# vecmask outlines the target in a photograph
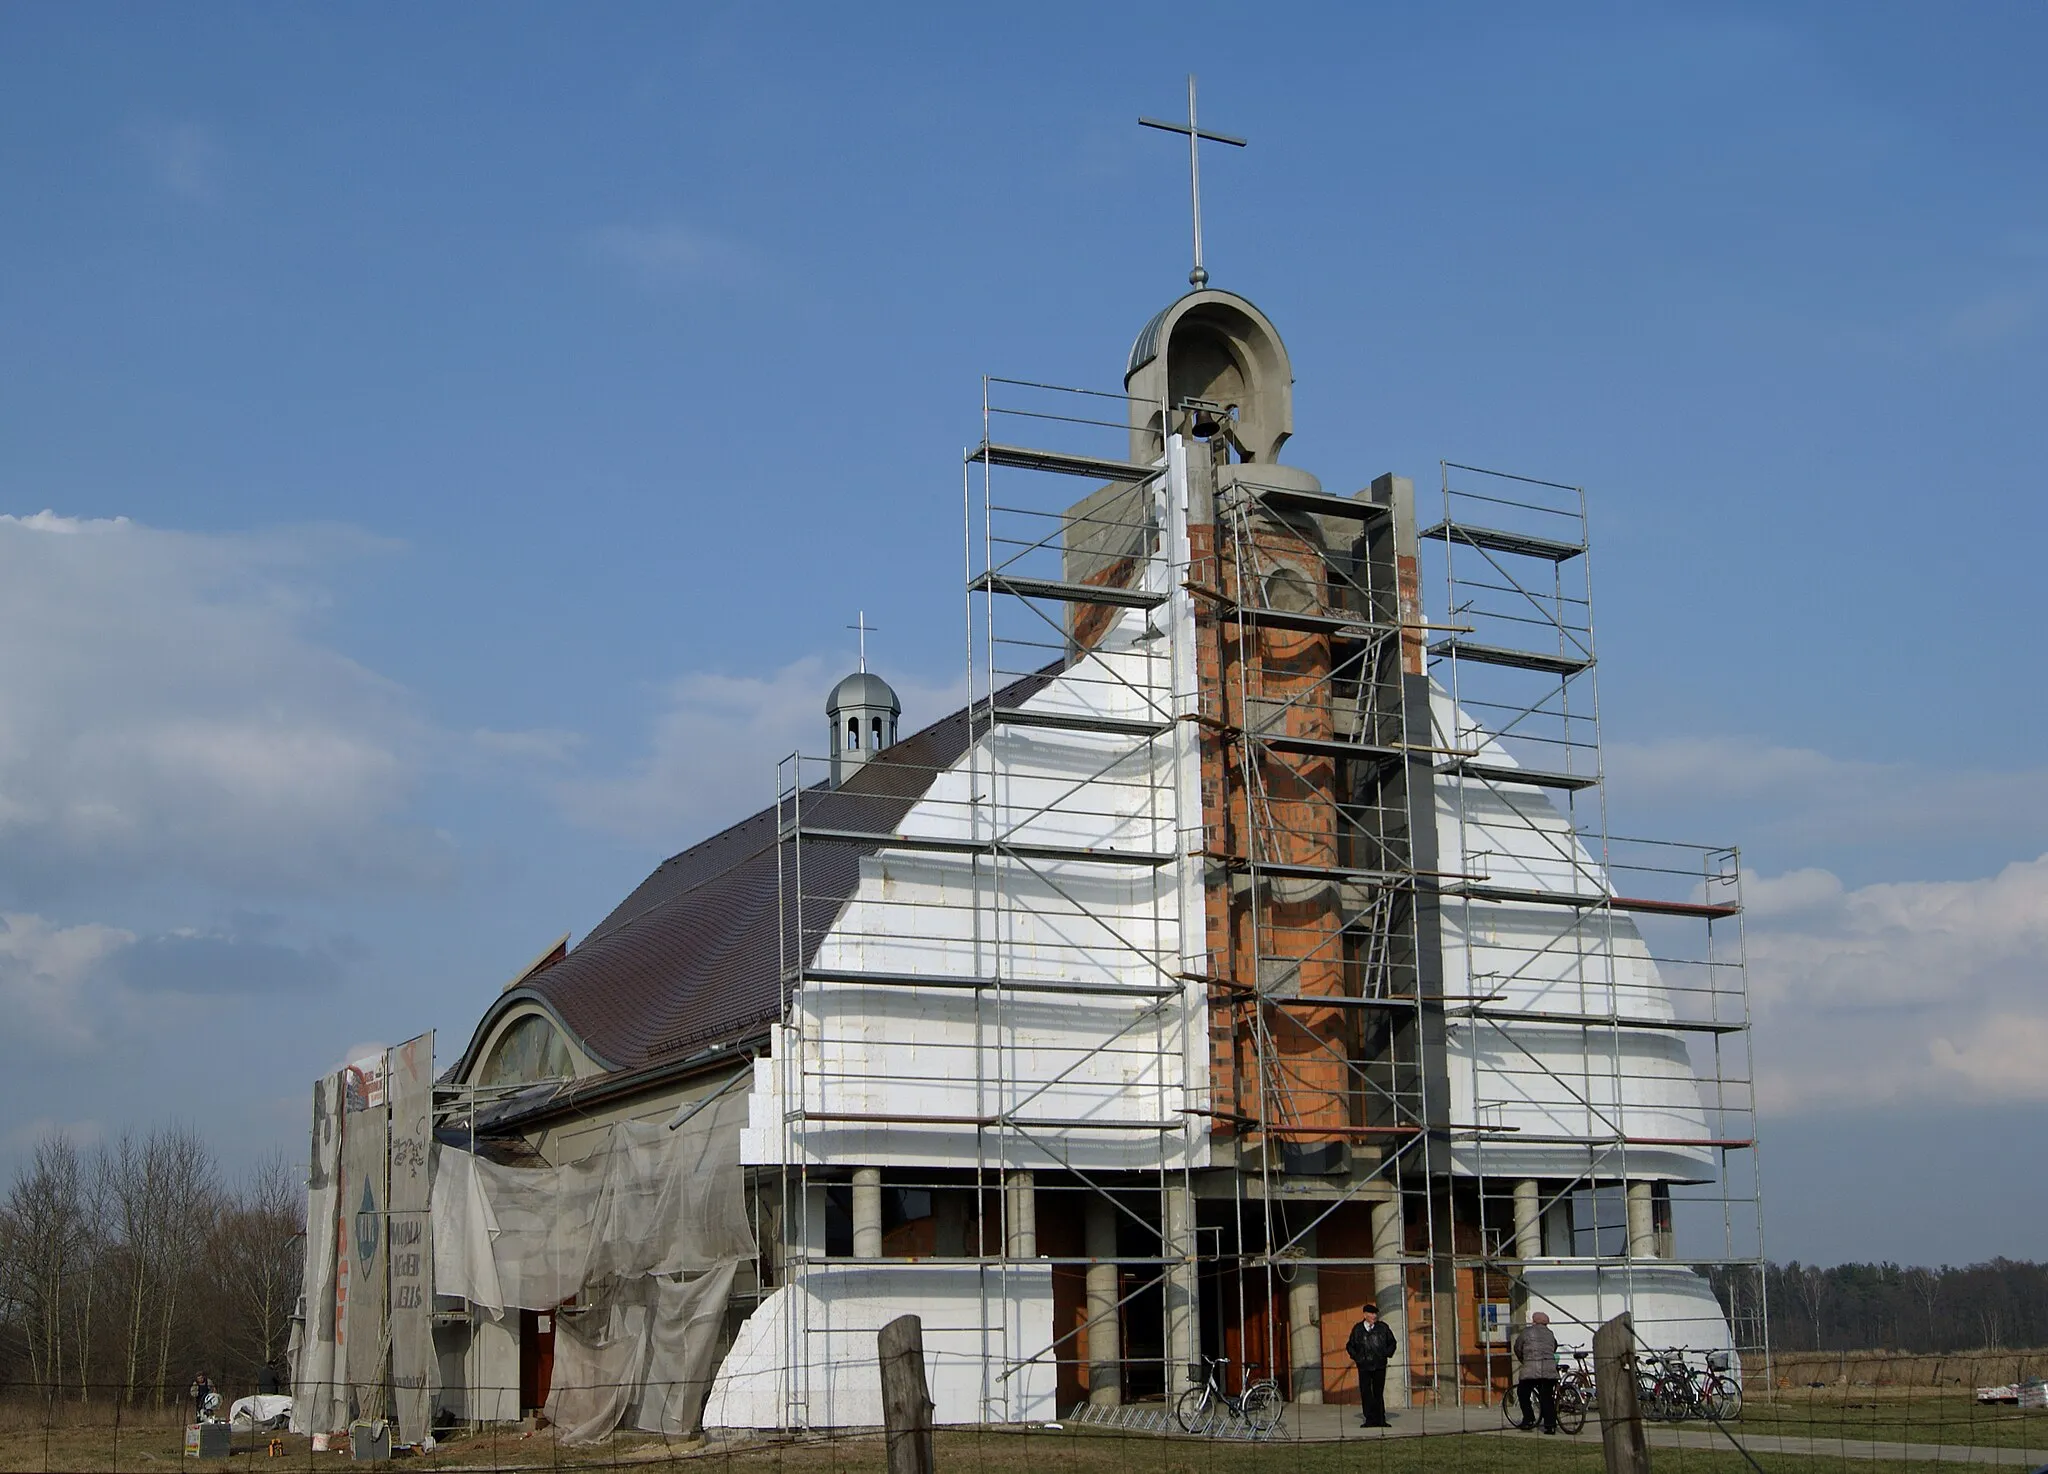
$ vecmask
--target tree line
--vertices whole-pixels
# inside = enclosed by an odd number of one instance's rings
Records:
[[[127,1135],[86,1151],[62,1132],[43,1136],[0,1200],[0,1383],[47,1398],[162,1404],[178,1397],[202,1368],[226,1393],[257,1391],[267,1366],[289,1381],[285,1362],[303,1264],[304,1191],[301,1171],[283,1156],[266,1157],[238,1181],[229,1181],[205,1141],[187,1127],[167,1126],[143,1136]]]
[[[1851,1263],[1826,1268],[1797,1261],[1766,1265],[1763,1282],[1771,1346],[1782,1351],[1883,1351],[1937,1353],[2048,1347],[2048,1264],[1999,1258],[1965,1267],[1902,1266],[1895,1263]],[[1754,1310],[1754,1280],[1748,1271],[1714,1270],[1710,1272],[1725,1310]]]

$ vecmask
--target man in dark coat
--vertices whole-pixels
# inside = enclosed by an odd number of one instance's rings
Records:
[[[1358,1370],[1363,1416],[1361,1426],[1383,1428],[1391,1426],[1386,1416],[1384,1389],[1388,1366],[1397,1349],[1397,1341],[1391,1329],[1379,1320],[1377,1306],[1368,1302],[1362,1308],[1362,1317],[1349,1334],[1346,1349]]]

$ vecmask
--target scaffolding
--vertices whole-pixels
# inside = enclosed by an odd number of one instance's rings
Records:
[[[767,1287],[807,1285],[859,1263],[971,1292],[980,1309],[971,1375],[985,1420],[1015,1420],[1032,1376],[1052,1375],[1059,1406],[1175,1397],[1206,1354],[1223,1356],[1230,1391],[1263,1372],[1308,1401],[1336,1389],[1346,1365],[1318,1307],[1381,1299],[1405,1340],[1397,1400],[1494,1401],[1505,1387],[1504,1345],[1488,1332],[1544,1298],[1540,1272],[1590,1267],[1621,1310],[1658,1269],[1684,1262],[1712,1279],[1745,1354],[1762,1348],[1761,1237],[1737,852],[1612,838],[1603,796],[1584,496],[1576,489],[1444,465],[1442,518],[1419,530],[1408,483],[1388,476],[1345,498],[1282,466],[1235,460],[1227,411],[992,377],[983,381],[981,434],[962,464],[966,703],[949,737],[871,754],[835,789],[825,759],[786,759],[777,799],[780,1028],[770,1062],[784,1155],[753,1175]],[[786,1423],[828,1422],[825,1339],[844,1332],[806,1296],[785,1324]],[[1422,541],[1440,551],[1443,606],[1427,619],[1417,569]],[[1680,1078],[1698,1100],[1642,1104]],[[1052,1304],[1049,1330],[1019,1310],[1035,1294]]]
[[[1041,449],[1014,455],[988,434],[963,468],[970,566],[967,729],[935,756],[902,744],[833,791],[818,760],[785,761],[777,807],[785,1037],[774,1052],[789,1148],[777,1195],[784,1209],[774,1275],[789,1284],[857,1259],[926,1277],[973,1276],[980,1305],[979,1401],[990,1422],[1017,1418],[1024,1374],[1078,1359],[1074,1327],[1039,1337],[1012,1321],[1022,1282],[1118,1267],[1108,1315],[1118,1320],[1140,1301],[1164,1308],[1172,1272],[1159,1223],[1131,1201],[1141,1178],[1156,1202],[1198,1134],[1186,1109],[1184,1068],[1197,1027],[1180,942],[1180,745],[1173,649],[1143,635],[1146,617],[1180,597],[1155,505],[1162,471],[1107,456]],[[1124,562],[1124,578],[1084,585],[1066,577],[1068,521],[994,499],[1002,479],[1113,478],[1117,492],[1085,518],[1087,535]],[[925,1031],[910,1065],[872,1049],[866,1023],[887,994],[942,1013],[946,1027]],[[791,1317],[789,1422],[816,1422],[818,1344],[834,1327]],[[881,1223],[927,1207],[932,1241],[842,1243],[862,1192],[887,1192]],[[1042,1202],[1084,1194],[1108,1209],[1111,1243],[1055,1242]],[[841,944],[844,873],[821,886],[816,875],[863,864],[858,930],[887,941],[885,966]],[[1026,415],[1045,425],[1102,427],[1086,396],[1057,393],[1058,409]],[[1031,613],[999,633],[988,612],[1005,603]],[[1158,1370],[1158,1353],[1133,1345],[1118,1362]],[[887,1185],[845,1162],[890,1160]],[[1034,703],[1058,675],[1063,701]],[[932,1108],[902,1110],[901,1098],[922,1094]],[[985,426],[1008,417],[992,397]],[[1125,1084],[1091,1088],[1106,1072]]]
[[[1653,1274],[1681,1262],[1712,1284],[1741,1356],[1764,1358],[1763,1236],[1738,850],[1611,835],[1604,786],[1589,544],[1583,489],[1446,462],[1441,465],[1442,517],[1420,535],[1440,549],[1442,637],[1429,644],[1440,787],[1462,877],[1445,883],[1441,901],[1451,1093],[1473,1117],[1452,1132],[1458,1190],[1476,1195],[1476,1235],[1453,1248],[1462,1287],[1480,1305],[1540,1301],[1531,1261],[1559,1270],[1593,1265],[1602,1315],[1631,1309]],[[1505,1373],[1506,1345],[1497,1343],[1461,1372],[1460,1383],[1495,1386]]]

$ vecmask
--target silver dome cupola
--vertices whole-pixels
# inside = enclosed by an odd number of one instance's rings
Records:
[[[901,705],[895,692],[884,679],[864,669],[846,677],[833,688],[826,705],[831,741],[831,785],[836,788],[878,751],[897,742]]]

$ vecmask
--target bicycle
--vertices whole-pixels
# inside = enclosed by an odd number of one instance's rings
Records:
[[[1182,1429],[1190,1434],[1213,1434],[1220,1419],[1226,1415],[1246,1424],[1254,1434],[1264,1434],[1277,1426],[1283,1411],[1279,1388],[1272,1378],[1261,1378],[1249,1383],[1237,1398],[1224,1391],[1219,1372],[1226,1364],[1223,1358],[1203,1356],[1203,1373],[1198,1380],[1191,1369],[1190,1379],[1198,1384],[1185,1390],[1175,1405],[1175,1416]]]
[[[1649,1367],[1637,1367],[1639,1398],[1644,1418],[1654,1421],[1681,1421],[1692,1419],[1727,1421],[1740,1415],[1742,1398],[1739,1382],[1713,1363],[1718,1354],[1710,1355],[1707,1369],[1693,1367],[1680,1349],[1648,1353]]]
[[[1575,1350],[1568,1353],[1575,1361],[1571,1368],[1561,1368],[1555,1392],[1555,1401],[1558,1426],[1563,1433],[1572,1436],[1582,1431],[1594,1400],[1589,1352]],[[1511,1428],[1522,1428],[1518,1381],[1511,1380],[1502,1401],[1503,1420]]]

